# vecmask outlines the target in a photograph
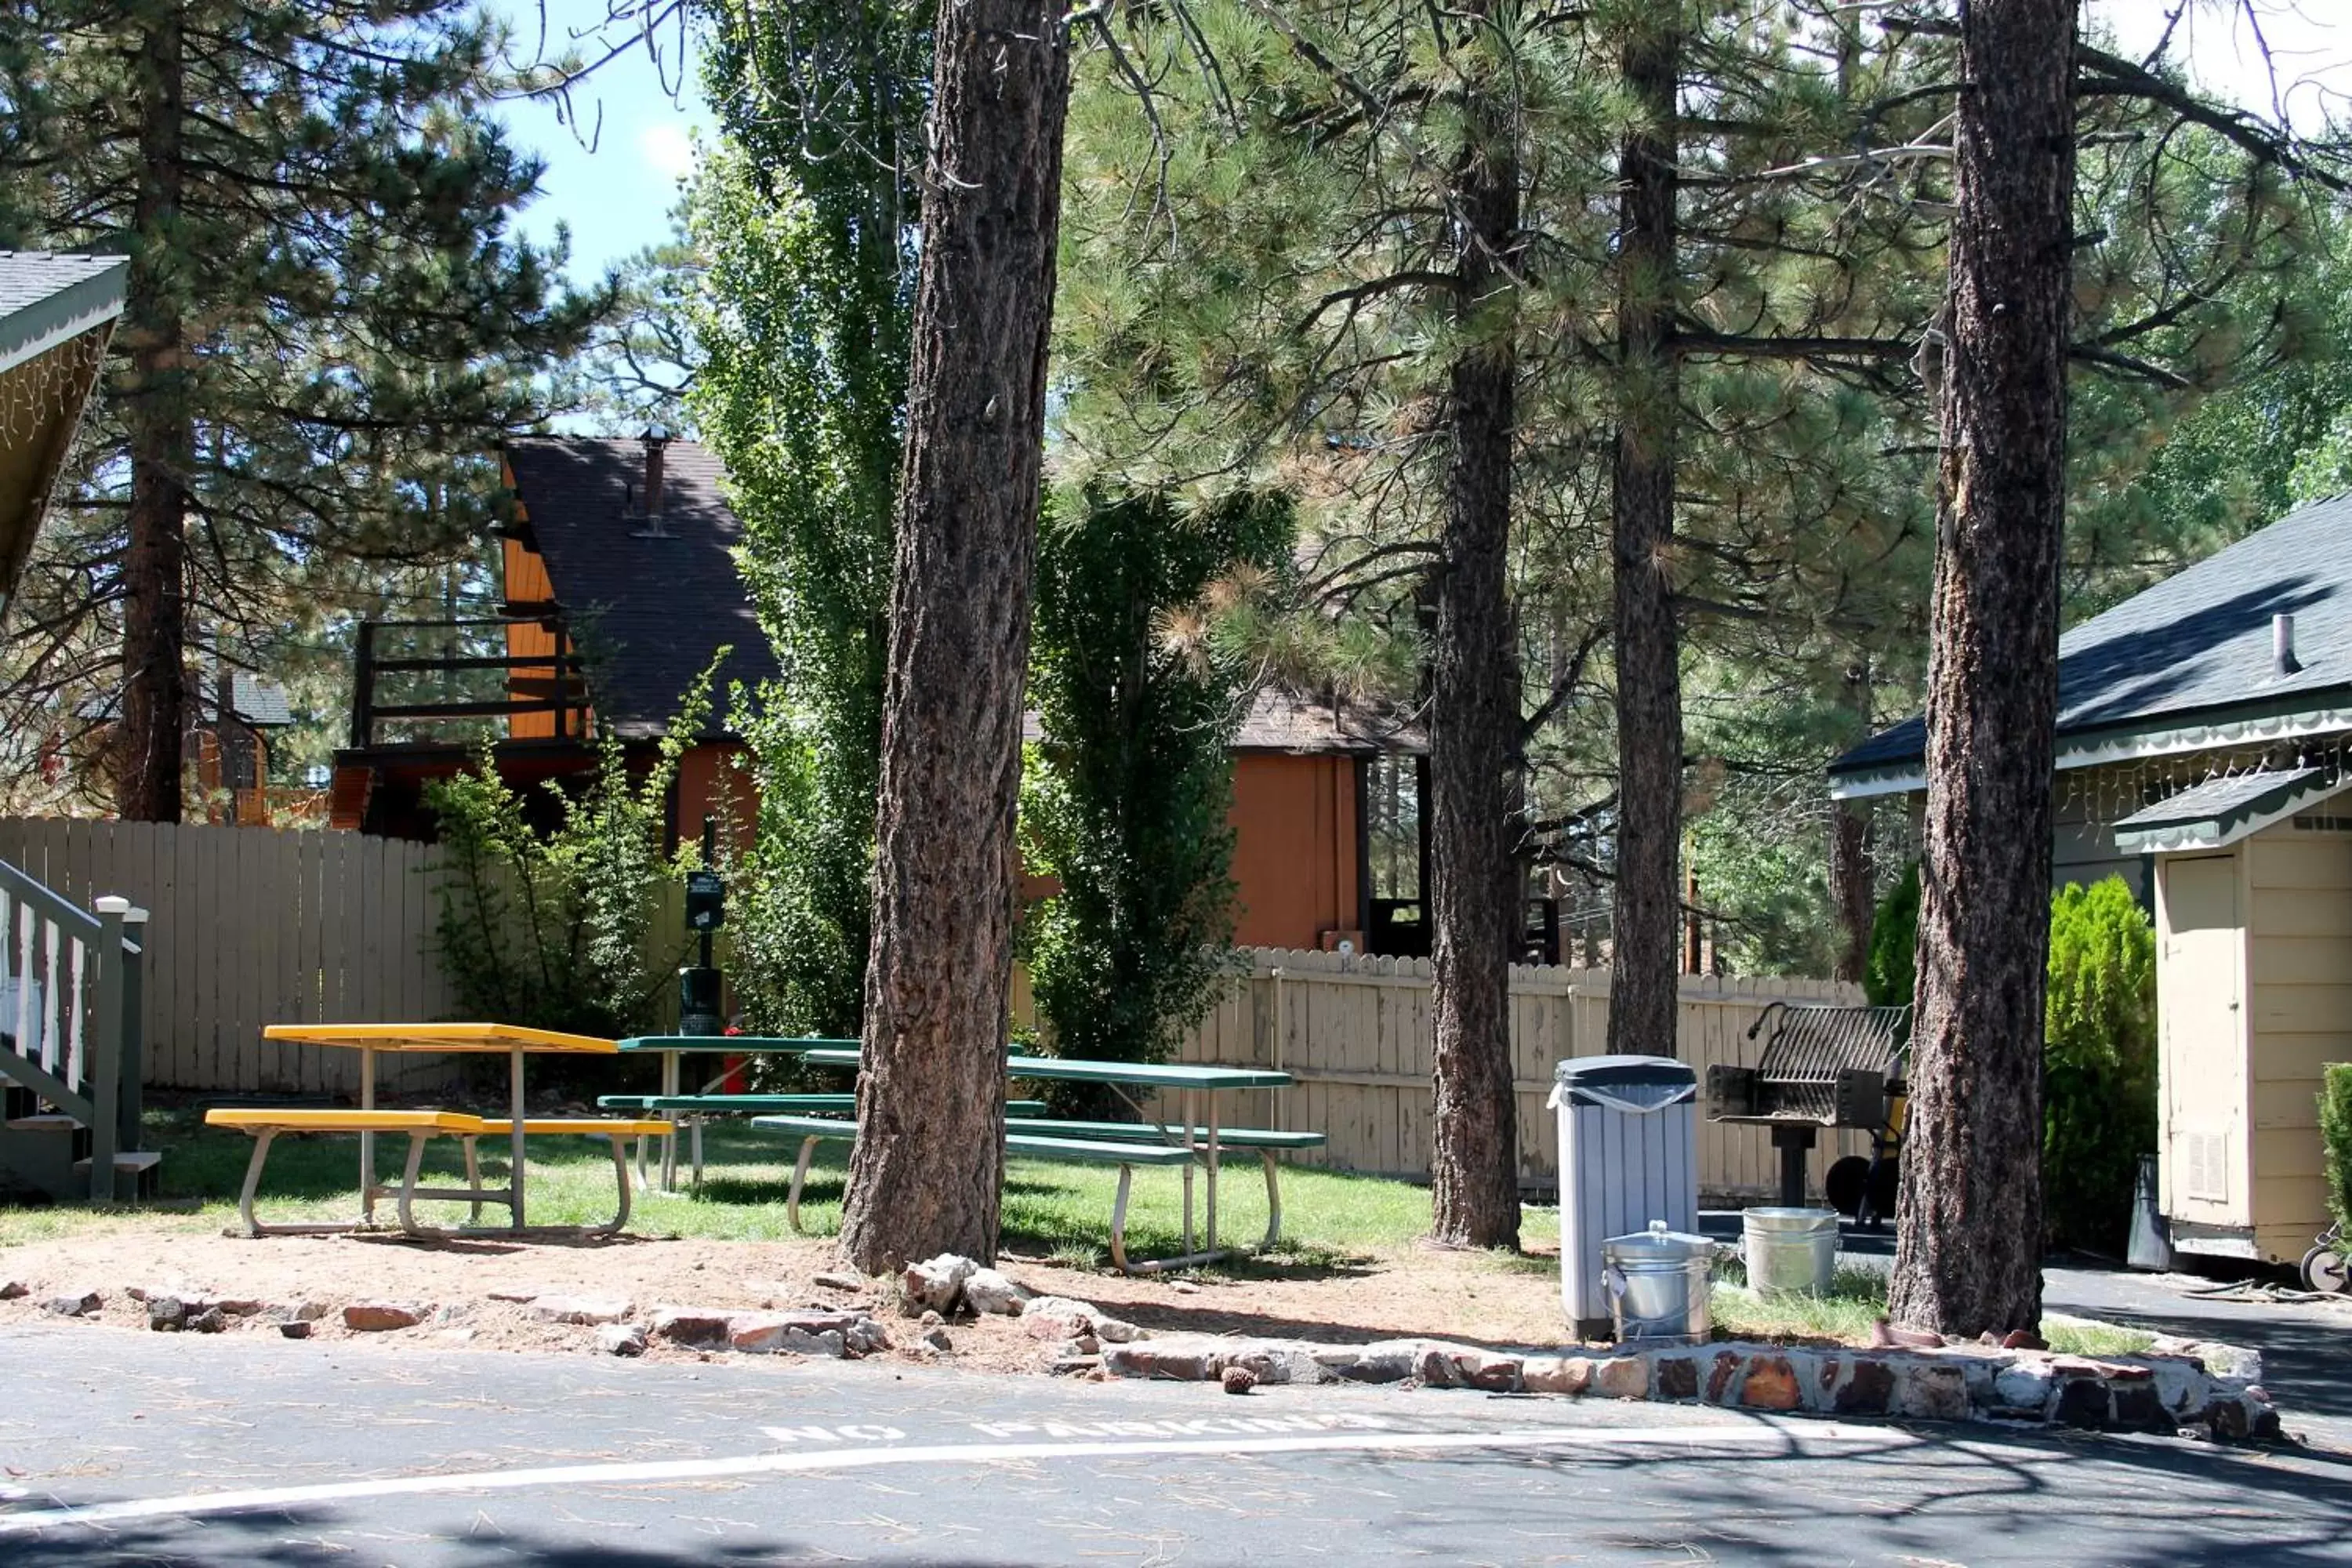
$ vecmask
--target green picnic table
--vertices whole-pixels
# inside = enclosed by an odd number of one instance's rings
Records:
[[[1217,1241],[1218,1179],[1223,1142],[1217,1111],[1219,1095],[1226,1091],[1286,1087],[1294,1081],[1289,1074],[1276,1069],[1200,1064],[1146,1064],[1021,1055],[1008,1058],[1004,1070],[1013,1079],[1087,1082],[1109,1086],[1134,1105],[1128,1089],[1171,1095],[1180,1101],[1178,1123],[1154,1122],[1167,1142],[1198,1154],[1206,1165],[1205,1247],[1195,1251],[1192,1165],[1188,1160],[1183,1171],[1183,1226],[1185,1256],[1161,1265],[1209,1261],[1228,1255]],[[860,1050],[821,1047],[803,1053],[812,1065],[853,1068],[862,1065]],[[1265,1149],[1270,1193],[1274,1185],[1272,1149]],[[1278,1194],[1273,1200],[1278,1216]]]

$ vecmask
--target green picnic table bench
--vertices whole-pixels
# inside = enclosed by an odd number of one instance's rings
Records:
[[[690,1185],[698,1190],[702,1182],[705,1165],[702,1126],[708,1117],[761,1113],[856,1112],[856,1095],[849,1092],[786,1092],[782,1093],[608,1095],[597,1098],[600,1109],[669,1115],[689,1133]],[[1008,1100],[1007,1116],[1036,1116],[1048,1109],[1042,1100]],[[637,1143],[637,1184],[642,1190],[649,1184],[645,1139]]]
[[[1160,1142],[1080,1139],[1008,1131],[1004,1142],[1007,1154],[1061,1162],[1117,1166],[1118,1180],[1111,1217],[1109,1247],[1113,1261],[1124,1273],[1146,1272],[1182,1261],[1130,1263],[1126,1257],[1124,1226],[1134,1167],[1190,1166],[1192,1151]],[[818,1117],[777,1115],[753,1117],[753,1127],[799,1137],[802,1141],[787,1197],[787,1222],[799,1230],[798,1205],[814,1152],[822,1142],[853,1143],[857,1133],[856,1124]]]

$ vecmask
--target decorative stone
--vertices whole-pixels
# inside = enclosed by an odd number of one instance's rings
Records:
[[[2212,1401],[2204,1414],[2204,1423],[2216,1441],[2242,1441],[2249,1435],[2250,1424],[2245,1406],[2237,1397],[2219,1396]]]
[[[921,1342],[934,1351],[943,1352],[950,1352],[953,1348],[952,1339],[943,1325],[934,1325],[924,1330],[920,1336]]]
[[[1454,1387],[1456,1374],[1456,1365],[1452,1352],[1445,1347],[1433,1345],[1423,1349],[1418,1355],[1413,1374],[1424,1385],[1433,1387]]]
[[[1524,1361],[1521,1369],[1521,1386],[1525,1392],[1573,1396],[1583,1394],[1590,1385],[1592,1374],[1591,1363],[1584,1358],[1535,1357]]]
[[[1901,1413],[1919,1418],[1952,1421],[1967,1420],[1972,1415],[1965,1370],[1958,1364],[1915,1360],[1905,1367],[1902,1377]]]
[[[820,1288],[847,1291],[863,1291],[866,1287],[866,1281],[856,1275],[832,1271],[821,1271],[812,1275],[812,1283]]]
[[[2105,1426],[2113,1417],[2113,1402],[2108,1385],[2095,1377],[2067,1378],[2060,1386],[2053,1420],[2073,1426],[2095,1428]]]
[[[187,1315],[185,1304],[176,1296],[162,1295],[148,1295],[145,1301],[149,1329],[153,1331],[174,1332],[182,1331]]]
[[[1150,1331],[1123,1321],[1108,1317],[1097,1317],[1094,1321],[1093,1331],[1096,1338],[1107,1343],[1121,1343],[1150,1337]]]
[[[841,1330],[845,1348],[850,1354],[859,1356],[874,1353],[891,1348],[892,1342],[883,1324],[869,1317],[861,1316]]]
[[[1022,1313],[1028,1292],[997,1269],[983,1267],[976,1268],[962,1283],[961,1295],[963,1306],[975,1314],[1017,1316]]]
[[[192,1313],[215,1309],[226,1316],[241,1318],[258,1315],[265,1310],[266,1303],[258,1298],[229,1297],[207,1297],[187,1300],[188,1309]]]
[[[1709,1368],[1705,1396],[1706,1403],[1715,1405],[1728,1405],[1736,1400],[1738,1390],[1738,1375],[1743,1359],[1738,1352],[1728,1351],[1718,1351],[1713,1354]]]
[[[665,1306],[655,1309],[649,1327],[653,1335],[677,1344],[692,1346],[717,1346],[728,1341],[731,1314],[724,1310],[682,1306]]]
[[[1600,1396],[1620,1399],[1642,1399],[1647,1396],[1649,1390],[1649,1367],[1644,1360],[1637,1356],[1613,1356],[1598,1363],[1594,1370],[1592,1387]]]
[[[95,1314],[102,1310],[104,1300],[102,1293],[95,1289],[68,1289],[51,1296],[43,1304],[43,1310],[53,1315],[70,1317],[82,1317]]]
[[[555,1323],[594,1326],[618,1323],[628,1317],[631,1304],[626,1299],[576,1296],[540,1296],[529,1304],[530,1314],[538,1321]]]
[[[499,1302],[528,1305],[538,1300],[539,1292],[530,1289],[500,1289],[488,1290],[486,1294],[488,1300]]]
[[[1884,1361],[1858,1356],[1853,1361],[1851,1375],[1836,1389],[1832,1405],[1837,1415],[1882,1415],[1889,1414],[1895,1405],[1896,1380],[1894,1367]]]
[[[288,1320],[278,1322],[277,1327],[282,1337],[291,1340],[306,1340],[312,1336],[315,1325],[312,1321],[304,1320]]]
[[[1756,1356],[1749,1360],[1740,1390],[1739,1403],[1744,1407],[1781,1411],[1794,1410],[1803,1403],[1798,1376],[1785,1355]]]
[[[1049,1374],[1058,1376],[1076,1376],[1098,1379],[1104,1374],[1100,1358],[1093,1356],[1055,1358],[1048,1366]]]
[[[220,1333],[226,1328],[226,1316],[219,1307],[212,1306],[186,1317],[183,1325],[185,1331],[199,1333]]]
[[[0,1300],[5,1300],[23,1299],[31,1293],[30,1286],[18,1279],[0,1280]]]
[[[1683,1401],[1695,1400],[1698,1397],[1699,1384],[1698,1363],[1688,1354],[1660,1357],[1656,1363],[1655,1396],[1661,1400]]]
[[[1091,1304],[1068,1298],[1047,1296],[1027,1300],[1021,1313],[1024,1330],[1033,1338],[1050,1340],[1066,1339],[1081,1332],[1091,1332],[1101,1315]]]
[[[314,1322],[326,1318],[333,1310],[331,1304],[322,1300],[306,1299],[297,1302],[281,1302],[269,1304],[264,1310],[264,1314],[270,1321],[280,1324],[293,1321]]]
[[[2113,1420],[2116,1425],[2133,1429],[2155,1432],[2171,1432],[2177,1425],[2170,1413],[2167,1410],[2152,1383],[2125,1382],[2109,1385]]]
[[[1419,1345],[1411,1341],[1385,1341],[1360,1347],[1344,1365],[1332,1368],[1349,1381],[1370,1384],[1394,1384],[1415,1375],[1419,1361]]]
[[[635,1357],[643,1355],[647,1348],[648,1342],[646,1329],[638,1324],[614,1322],[601,1325],[595,1336],[596,1346],[601,1352],[618,1357]]]
[[[342,1314],[346,1327],[355,1331],[390,1331],[412,1327],[424,1321],[431,1309],[415,1303],[390,1300],[367,1300],[346,1305]]]
[[[1221,1374],[1221,1384],[1227,1394],[1245,1395],[1257,1386],[1258,1379],[1254,1372],[1243,1365],[1228,1365]]]
[[[2032,1419],[2041,1419],[2047,1408],[2053,1384],[2053,1370],[2045,1363],[2022,1360],[1999,1372],[1994,1378],[1994,1394],[1999,1408]]]
[[[927,1309],[945,1313],[952,1310],[966,1282],[980,1269],[977,1262],[955,1254],[941,1254],[927,1261],[908,1265],[901,1273],[899,1284],[902,1301],[916,1311]]]

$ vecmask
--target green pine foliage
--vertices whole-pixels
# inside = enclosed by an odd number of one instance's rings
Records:
[[[1286,499],[1247,492],[1184,508],[1157,492],[1111,497],[1098,491],[1052,510],[1041,533],[1030,691],[1044,731],[1024,768],[1022,828],[1034,868],[1058,881],[1058,890],[1030,911],[1026,938],[1035,996],[1056,1050],[1075,1058],[1157,1061],[1213,1004],[1233,932],[1230,742],[1249,693],[1227,621],[1287,556],[1295,522]]]
[[[1872,1005],[1910,1005],[1915,993],[1916,958],[1921,893],[1919,864],[1912,862],[1881,903],[1874,918],[1864,982],[1866,998]]]
[[[2352,1063],[2327,1063],[2323,1068],[2323,1087],[2318,1099],[2319,1128],[2324,1149],[2327,1200],[2330,1215],[2342,1236],[2352,1237]]]
[[[2152,922],[2121,879],[2113,876],[2087,888],[2071,883],[2053,897],[2045,1007],[2043,1179],[2046,1230],[2052,1242],[2119,1255],[2126,1238],[2138,1161],[2158,1147],[2156,952]]]
[[[513,220],[537,193],[539,162],[510,145],[487,105],[512,87],[499,27],[461,0],[9,0],[0,6],[0,247],[129,254],[129,303],[88,422],[0,660],[0,729],[48,725],[57,709],[116,689],[127,601],[179,589],[191,622],[183,645],[131,678],[180,679],[181,658],[213,650],[282,679],[313,661],[343,662],[331,630],[338,611],[403,609],[402,567],[467,561],[498,517],[497,440],[548,414],[551,370],[579,345],[607,302],[602,289],[574,297],[559,284],[563,252],[520,239]],[[148,582],[127,538],[133,471],[157,471],[156,452],[187,495],[158,525],[190,546],[179,584]],[[137,356],[161,343],[179,345],[143,365]]]
[[[675,872],[661,851],[669,795],[683,754],[708,726],[709,678],[708,671],[685,698],[649,767],[637,772],[617,737],[602,737],[597,766],[576,794],[550,780],[537,801],[505,781],[487,748],[473,769],[428,785],[426,803],[437,813],[442,861],[437,884],[436,948],[465,1016],[612,1038],[646,1032],[656,1020],[665,987],[686,952],[683,939],[650,929],[658,882]]]

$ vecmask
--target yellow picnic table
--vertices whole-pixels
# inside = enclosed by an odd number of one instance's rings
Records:
[[[526,1101],[524,1058],[534,1054],[606,1056],[618,1054],[614,1040],[495,1023],[271,1025],[264,1027],[264,1037],[274,1041],[356,1049],[361,1053],[361,1109],[373,1110],[377,1054],[501,1054],[509,1058],[510,1121],[510,1163],[509,1193],[503,1201],[510,1214],[509,1228],[520,1230],[525,1226],[524,1189]],[[389,1190],[376,1182],[373,1132],[360,1134],[362,1223],[372,1222],[375,1199]]]

